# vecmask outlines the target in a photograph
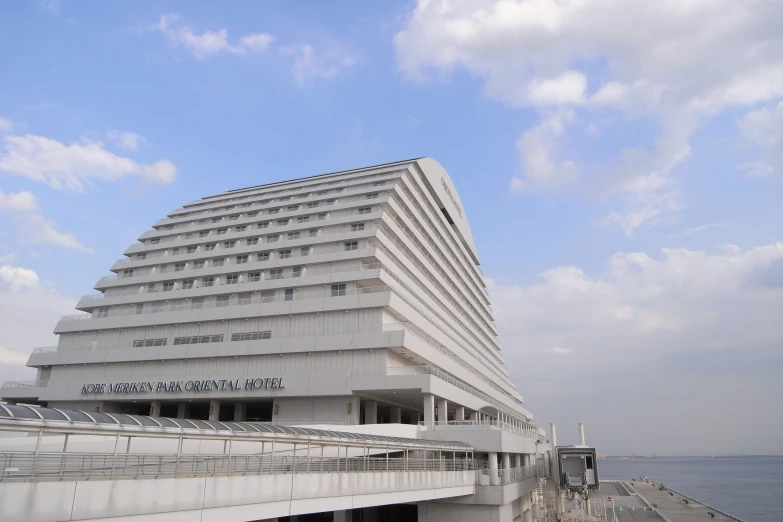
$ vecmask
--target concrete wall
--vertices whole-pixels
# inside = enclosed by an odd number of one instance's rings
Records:
[[[400,503],[406,503],[473,494],[475,473],[471,471],[460,472],[418,472],[336,473],[188,478],[143,480],[38,482],[0,483],[0,518],[5,522],[42,522],[76,520],[108,520],[124,516],[123,521],[142,522],[197,519],[203,522],[240,522],[309,513]]]

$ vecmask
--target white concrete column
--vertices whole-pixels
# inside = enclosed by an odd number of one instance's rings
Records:
[[[578,427],[580,443],[581,446],[586,446],[585,437],[584,426],[582,422],[578,423]]]
[[[209,420],[215,421],[219,421],[220,407],[220,400],[210,400],[209,415]]]
[[[437,400],[438,412],[438,417],[436,420],[440,421],[444,421],[448,420],[448,401],[441,398]]]
[[[377,424],[377,401],[371,400],[364,400],[364,408],[365,424]]]
[[[153,400],[152,402],[151,400],[150,416],[153,417],[160,417],[161,413],[161,401],[157,400]]]
[[[515,455],[514,453],[514,466],[515,468],[519,468],[525,465],[524,462],[524,456],[521,454],[516,453]]]
[[[391,409],[390,422],[395,424],[399,424],[402,422],[401,417],[401,408],[399,407],[392,407]]]
[[[504,451],[501,455],[501,460],[503,475],[505,482],[509,481],[511,463],[510,454]]]
[[[465,410],[464,406],[459,405],[461,406],[456,406],[456,420],[459,421],[464,421],[465,419]]]
[[[185,403],[180,403],[182,404],[178,404],[177,418],[182,419],[189,417],[190,413],[190,405]]]
[[[352,522],[352,510],[341,510],[337,511],[334,511],[333,522]]]
[[[489,452],[488,456],[490,473],[490,485],[499,485],[498,464],[498,457],[496,452]]]
[[[423,394],[423,402],[424,422],[430,425],[435,421],[435,402],[433,394]]]
[[[359,425],[360,421],[360,398],[357,396],[351,396],[346,407],[349,417],[349,421],[351,425]]]
[[[246,403],[236,403],[234,410],[234,422],[241,422],[245,421],[246,417],[247,405]]]

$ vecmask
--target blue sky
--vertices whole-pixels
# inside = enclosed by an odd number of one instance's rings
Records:
[[[600,397],[639,381],[667,389],[673,398],[689,395],[686,408],[670,418],[650,400],[661,421],[691,424],[687,411],[713,411],[705,426],[716,424],[726,400],[739,409],[744,400],[759,401],[759,412],[745,411],[743,422],[762,422],[766,451],[783,453],[783,415],[764,412],[770,393],[780,397],[783,248],[783,40],[780,2],[685,2],[682,9],[609,0],[327,3],[235,2],[220,7],[208,2],[93,3],[33,0],[4,4],[0,9],[0,244],[3,321],[0,325],[0,379],[31,378],[19,363],[34,346],[52,343],[51,328],[150,224],[186,202],[232,188],[420,156],[432,156],[445,166],[460,192],[492,291],[505,353],[512,373],[540,421],[576,422],[583,413],[568,402],[575,390]],[[593,410],[598,442],[620,451],[633,446]],[[677,442],[644,441],[636,451],[683,450],[704,438],[695,431]],[[708,452],[741,452],[741,436],[721,435]],[[711,397],[692,397],[691,386],[727,387],[751,394],[722,391]],[[702,376],[705,359],[718,366]]]

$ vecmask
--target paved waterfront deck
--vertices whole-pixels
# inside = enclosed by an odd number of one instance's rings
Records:
[[[720,521],[736,521],[736,519],[726,516],[698,502],[688,498],[688,503],[684,502],[684,497],[677,493],[670,495],[668,490],[659,491],[659,484],[651,482],[636,482],[625,482],[651,503],[657,505],[657,509],[671,522],[687,522],[711,520]],[[714,513],[714,518],[708,516],[709,511]]]
[[[639,497],[630,495],[617,482],[601,482],[599,491],[594,496],[595,500],[612,498],[612,502],[606,502],[607,516],[607,521],[613,521],[612,514],[616,515],[618,522],[662,522],[662,518],[658,514],[647,507]]]

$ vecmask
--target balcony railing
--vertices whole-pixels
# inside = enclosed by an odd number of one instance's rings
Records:
[[[48,383],[48,380],[34,380],[30,381],[7,381],[2,384],[2,389],[9,388],[21,388],[42,387],[46,387]]]
[[[370,324],[340,327],[280,330],[270,330],[270,338],[253,341],[229,341],[232,342],[240,342],[249,343],[263,341],[270,339],[282,339],[298,337],[307,337],[333,335],[338,335],[385,332],[398,331],[409,331],[408,326],[404,323],[391,323],[383,324],[374,323]],[[102,346],[97,344],[75,346],[69,345],[58,347],[52,347],[36,348],[32,354],[45,353],[79,351],[104,350],[115,349],[127,349],[136,348],[131,345],[120,345]]]
[[[65,322],[77,320],[97,319],[157,313],[193,310],[229,306],[237,306],[239,303],[230,300],[228,306],[222,301],[210,299],[203,302],[195,302],[191,301],[180,303],[163,304],[151,303],[140,311],[134,304],[129,308],[108,311],[104,314],[76,314],[62,317],[60,321]],[[392,288],[386,285],[344,290],[335,295],[329,290],[324,290],[288,295],[270,296],[266,297],[258,295],[252,297],[249,303],[244,302],[243,304],[257,304],[321,298],[340,297],[350,295],[360,295],[376,293],[390,292]]]
[[[458,421],[436,421],[432,422],[424,421],[419,422],[420,429],[435,431],[491,431],[495,430],[509,432],[533,440],[537,440],[538,434],[538,427],[529,423],[525,423],[521,426],[506,422],[495,420],[466,420]]]
[[[506,469],[490,469],[486,467],[482,469],[477,470],[477,481],[479,485],[504,485],[519,482],[529,478],[533,478],[537,477],[537,470],[536,466],[525,466]]]

